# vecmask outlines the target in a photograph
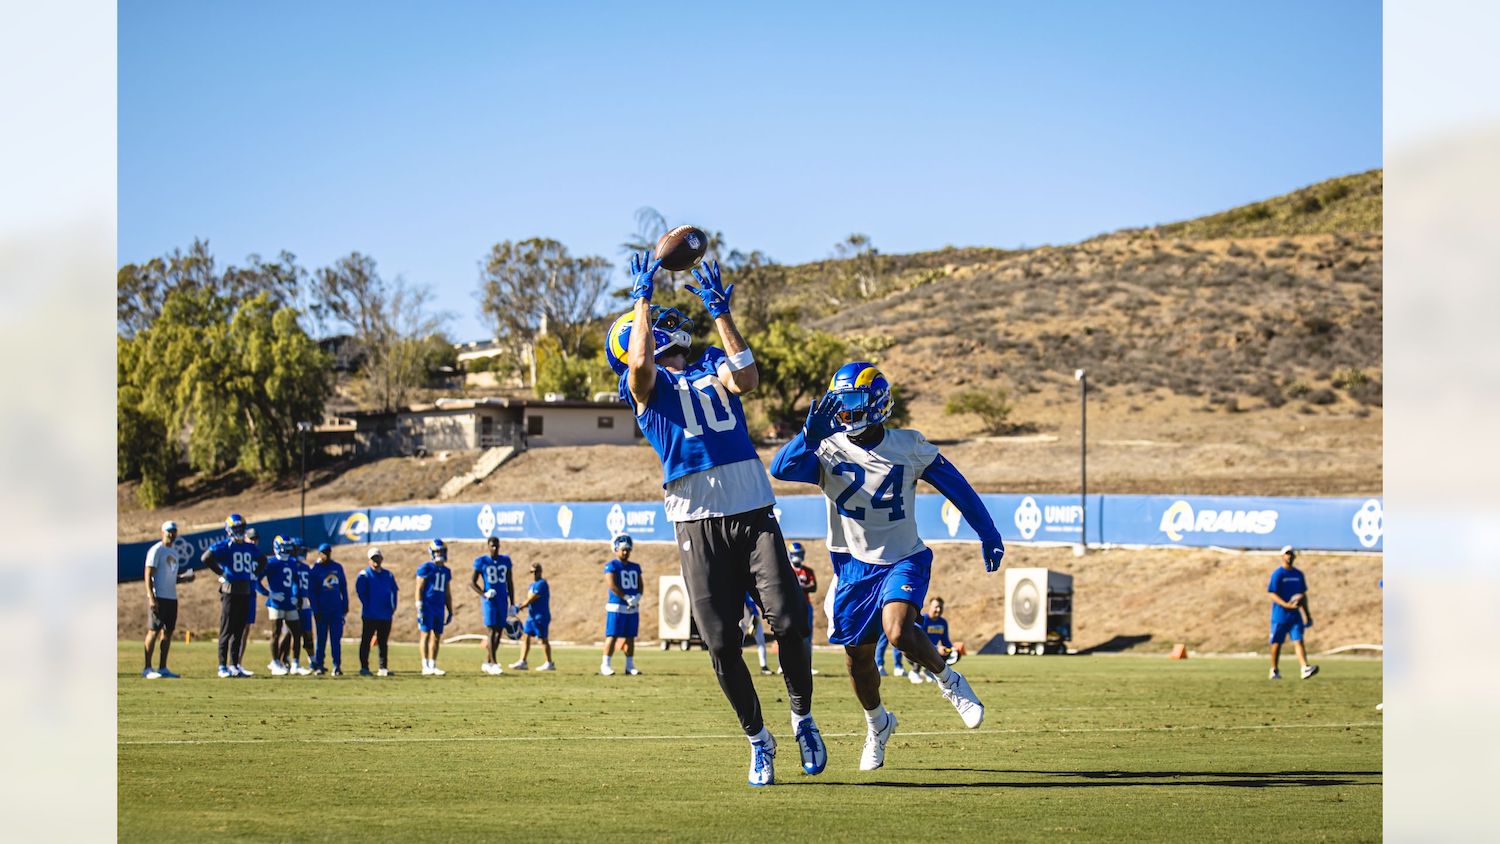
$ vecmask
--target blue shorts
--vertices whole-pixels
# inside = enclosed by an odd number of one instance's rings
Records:
[[[503,629],[506,625],[508,602],[505,598],[498,597],[494,599],[482,599],[484,625],[489,628]]]
[[[605,637],[618,637],[633,638],[637,636],[639,625],[639,613],[623,613],[607,612]]]
[[[1294,642],[1303,640],[1303,623],[1299,616],[1297,619],[1271,623],[1269,643],[1274,644],[1280,644],[1289,637]]]
[[[524,624],[524,633],[529,636],[545,639],[549,638],[548,634],[548,630],[550,623],[550,617],[546,616],[539,617],[528,617]]]
[[[424,605],[421,610],[418,623],[419,631],[424,632],[443,633],[445,627],[446,605],[440,603],[433,605]]]
[[[843,645],[864,645],[876,643],[882,632],[882,609],[885,604],[897,601],[909,603],[919,608],[923,605],[929,585],[933,555],[930,549],[924,549],[916,554],[890,565],[878,565],[861,562],[842,552],[830,552],[837,579],[834,601],[834,619],[830,642]]]

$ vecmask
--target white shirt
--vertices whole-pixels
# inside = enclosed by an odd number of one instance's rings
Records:
[[[145,564],[148,576],[153,579],[155,593],[158,598],[175,600],[177,596],[176,587],[179,563],[173,549],[158,541],[148,549]]]
[[[835,433],[821,442],[816,452],[820,463],[820,486],[828,500],[828,551],[847,553],[863,563],[891,565],[927,548],[917,533],[915,484],[940,452],[918,431],[907,429],[887,429],[881,442],[868,450],[853,443],[844,432]]]
[[[773,505],[775,500],[766,469],[760,460],[756,458],[714,467],[685,475],[667,483],[665,489],[665,509],[668,520],[673,523],[698,520],[747,512]]]

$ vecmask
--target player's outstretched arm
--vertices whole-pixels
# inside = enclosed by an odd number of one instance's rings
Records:
[[[639,409],[648,403],[654,387],[656,375],[655,342],[650,315],[651,301],[654,290],[654,275],[661,265],[661,260],[652,261],[650,251],[631,255],[631,270],[633,277],[632,293],[634,313],[627,356],[628,371],[627,386]]]
[[[724,287],[718,261],[703,265],[702,271],[695,269],[691,272],[699,286],[685,285],[685,289],[702,300],[720,336],[727,358],[721,366],[721,380],[730,392],[741,395],[751,392],[759,385],[758,369],[746,341],[738,329],[730,312],[730,306],[734,285]]]
[[[820,484],[820,463],[816,455],[818,445],[835,431],[834,414],[838,408],[831,397],[826,394],[813,401],[803,428],[775,454],[770,471],[773,477],[785,481]]]
[[[920,477],[933,486],[957,508],[981,539],[986,570],[992,572],[999,570],[1005,550],[1000,532],[978,494],[964,476],[949,462],[938,454]]]

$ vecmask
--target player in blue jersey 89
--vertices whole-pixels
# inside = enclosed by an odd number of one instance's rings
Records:
[[[606,617],[604,650],[600,668],[601,675],[610,676],[616,673],[610,664],[618,641],[623,640],[621,648],[626,657],[625,672],[629,675],[637,675],[641,673],[634,664],[635,640],[638,634],[640,605],[642,590],[642,568],[630,559],[633,552],[633,540],[629,535],[621,534],[612,543],[616,556],[604,565],[604,577],[606,588]]]
[[[500,539],[492,535],[487,541],[487,553],[474,559],[470,585],[471,590],[480,596],[484,623],[488,630],[486,660],[481,666],[481,671],[495,676],[503,673],[497,652],[508,621],[515,618],[514,604],[513,565],[509,556],[500,553]]]
[[[828,547],[837,579],[832,642],[845,645],[846,659],[857,698],[866,711],[868,733],[860,768],[869,770],[883,766],[885,747],[897,723],[880,701],[880,676],[873,653],[881,631],[915,667],[923,667],[937,675],[941,690],[970,729],[980,725],[985,710],[965,678],[948,666],[915,622],[929,583],[932,555],[917,533],[915,515],[915,482],[925,479],[954,504],[981,538],[981,552],[987,572],[995,572],[1001,564],[1005,548],[999,532],[976,492],[918,431],[884,427],[892,406],[890,383],[870,362],[854,362],[841,367],[831,380],[828,392],[813,403],[803,429],[776,454],[771,471],[778,479],[819,485],[828,500],[829,515]]]
[[[447,547],[441,539],[433,539],[428,548],[430,559],[419,566],[416,572],[417,588],[418,625],[423,666],[422,674],[432,676],[441,676],[447,673],[436,665],[441,641],[441,637],[446,625],[452,618],[452,608],[451,571],[447,565]]]
[[[510,667],[519,670],[528,670],[527,660],[533,637],[539,640],[543,648],[546,661],[536,670],[543,671],[555,671],[549,637],[550,617],[550,586],[542,576],[543,568],[540,563],[534,563],[530,570],[533,580],[527,591],[527,595],[517,606],[517,611],[525,608],[529,614],[524,625],[520,659]]]
[[[744,593],[753,590],[760,600],[764,616],[778,642],[803,772],[819,774],[826,763],[826,749],[811,713],[813,683],[806,641],[810,634],[804,595],[792,570],[774,512],[771,485],[750,437],[740,397],[757,388],[760,373],[730,311],[734,285],[724,285],[717,262],[693,270],[694,285],[683,288],[701,299],[724,347],[707,347],[697,361],[689,362],[690,334],[682,329],[678,316],[653,306],[654,277],[661,265],[648,253],[631,256],[633,310],[615,321],[606,340],[606,354],[620,376],[619,392],[635,412],[638,425],[662,461],[665,513],[673,523],[692,614],[709,652],[721,687],[751,744],[750,785],[774,783],[775,739],[765,725],[760,703],[740,646]]]
[[[219,665],[218,674],[221,678],[252,676],[239,662],[243,653],[247,614],[253,594],[253,584],[260,578],[266,559],[262,552],[246,539],[247,523],[239,514],[230,514],[225,523],[227,538],[213,545],[201,555],[200,561],[221,577],[221,621],[218,648]]]

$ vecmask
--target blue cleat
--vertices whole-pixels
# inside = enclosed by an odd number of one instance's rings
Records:
[[[774,760],[776,749],[775,737],[770,737],[764,742],[751,742],[752,756],[748,779],[748,785],[753,786],[762,786],[774,784]]]
[[[825,769],[827,761],[827,754],[826,747],[819,731],[812,719],[808,717],[796,731],[796,739],[799,746],[802,766],[805,773],[811,775],[818,775]]]

